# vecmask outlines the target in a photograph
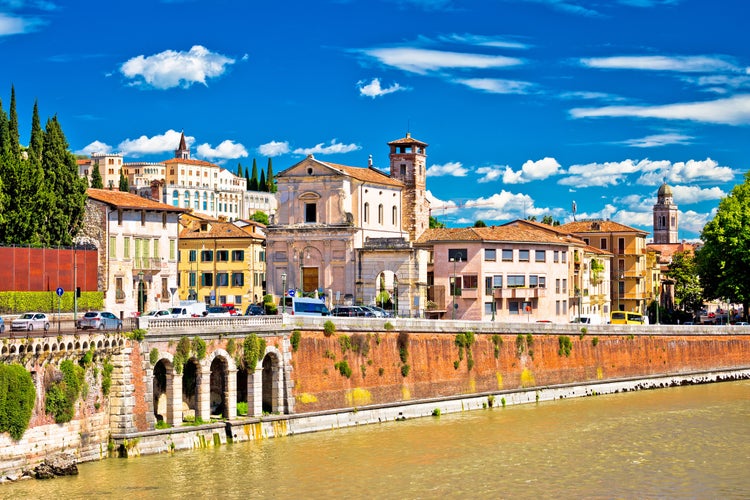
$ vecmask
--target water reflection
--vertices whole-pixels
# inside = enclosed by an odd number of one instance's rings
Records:
[[[553,498],[750,498],[750,382],[744,381],[548,402],[345,429],[166,455],[81,464],[79,476],[43,482],[32,481],[0,486],[0,498],[48,497],[65,498],[178,498],[219,494],[226,498],[434,498],[438,497]]]

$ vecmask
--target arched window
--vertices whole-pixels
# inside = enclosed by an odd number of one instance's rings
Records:
[[[397,208],[398,207],[394,206],[392,208],[392,223],[394,226],[398,226],[398,222],[397,214],[398,216]]]
[[[200,193],[197,191],[195,191],[194,194],[194,208],[195,210],[199,210],[200,208]]]
[[[384,209],[382,204],[379,204],[378,209],[378,222],[381,226],[383,224],[384,218]]]
[[[189,208],[190,206],[190,195],[189,191],[185,191],[184,194],[183,204],[184,208]]]
[[[369,216],[369,204],[367,201],[364,205],[363,222],[366,223],[368,222]]]
[[[179,207],[179,194],[178,190],[174,190],[172,195],[173,197],[173,206],[178,207]]]
[[[204,211],[207,210],[207,202],[208,196],[207,198],[207,194],[204,190],[203,197],[203,209]]]
[[[210,210],[213,211],[214,211],[215,203],[215,198],[213,193],[211,193],[210,198]]]

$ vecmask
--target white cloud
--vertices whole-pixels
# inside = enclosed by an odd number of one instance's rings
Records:
[[[122,142],[118,146],[118,150],[127,156],[138,157],[144,155],[163,153],[176,150],[180,144],[181,133],[171,129],[163,134],[154,136],[150,138],[144,135],[136,139],[128,139]],[[185,136],[186,143],[189,147],[195,140],[193,137]]]
[[[719,182],[730,182],[734,177],[735,172],[729,167],[720,166],[717,162],[709,158],[705,160],[690,160],[686,162],[680,162],[674,163],[667,178],[668,182],[686,182],[704,179]]]
[[[129,60],[122,64],[120,70],[125,77],[133,80],[132,84],[138,86],[142,85],[159,89],[166,89],[177,87],[187,88],[196,83],[206,84],[207,79],[221,76],[227,71],[227,67],[235,63],[234,59],[212,52],[201,45],[195,45],[188,52],[169,50],[149,56],[140,55]]]
[[[543,180],[560,172],[560,164],[553,158],[546,157],[537,161],[527,160],[519,171],[515,172],[507,165],[503,174],[503,182],[507,184],[514,184],[525,183],[538,180]]]
[[[719,200],[725,197],[726,193],[718,187],[713,187],[704,189],[696,186],[675,185],[677,186],[671,186],[673,193],[675,202],[678,206],[698,203],[709,200]]]
[[[290,149],[289,143],[286,141],[272,141],[265,144],[260,145],[257,149],[260,154],[267,157],[273,157],[278,156],[289,153]]]
[[[611,219],[622,224],[632,227],[653,227],[653,213],[651,210],[643,211],[636,211],[620,210],[610,216]]]
[[[521,59],[492,55],[434,50],[410,47],[395,47],[393,48],[365,49],[361,52],[380,61],[382,64],[418,74],[425,74],[432,71],[437,71],[445,69],[485,69],[517,66],[524,63]]]
[[[197,152],[199,156],[209,159],[234,159],[248,156],[248,152],[242,144],[235,143],[230,140],[223,140],[216,148],[212,148],[209,144],[202,144],[197,147]]]
[[[675,144],[686,145],[691,143],[693,137],[681,134],[672,133],[650,135],[642,138],[626,140],[621,143],[632,147],[645,148],[658,147]]]
[[[96,140],[75,153],[79,154],[90,155],[94,153],[103,153],[107,154],[112,152],[112,147],[100,141]]]
[[[705,226],[715,215],[715,209],[710,213],[699,213],[691,210],[689,211],[679,211],[679,231],[681,234],[688,233],[700,234]]]
[[[505,38],[470,34],[452,34],[450,35],[439,36],[439,40],[444,42],[453,43],[467,44],[479,46],[508,49],[527,49],[531,47],[527,44],[515,41],[511,41]]]
[[[397,83],[395,83],[389,87],[382,89],[380,81],[378,78],[373,78],[368,84],[363,81],[359,81],[357,84],[360,94],[361,95],[373,98],[385,95],[402,90],[406,90],[406,88],[402,87]]]
[[[606,69],[626,69],[660,71],[670,71],[687,73],[698,72],[737,72],[742,71],[739,67],[725,58],[713,56],[616,56],[612,57],[590,58],[579,59],[582,65],[593,68]]]
[[[482,176],[476,181],[479,183],[485,183],[495,181],[499,179],[502,175],[503,171],[503,167],[499,166],[487,166],[483,167],[479,167],[474,171],[478,174]]]
[[[530,215],[539,215],[545,211],[534,208],[534,201],[529,195],[518,193],[513,193],[503,190],[487,198],[481,197],[474,200],[467,201],[464,205],[467,209],[477,209],[474,214],[476,219],[495,221],[502,221],[523,218]]]
[[[355,144],[342,144],[333,139],[328,146],[324,146],[324,143],[320,143],[311,148],[299,148],[294,150],[295,154],[307,155],[314,154],[338,154],[352,152],[360,149],[360,146]]]
[[[735,125],[741,125],[750,124],[750,95],[743,94],[732,97],[710,101],[648,106],[609,106],[598,108],[575,108],[570,110],[570,115],[574,118],[623,117],[656,118],[671,120],[687,120],[708,123]]]
[[[489,93],[504,94],[526,94],[534,87],[533,83],[522,81],[504,79],[490,78],[471,78],[467,79],[459,79],[453,80],[457,83],[465,85],[471,88]]]
[[[426,172],[426,177],[450,176],[459,177],[463,177],[467,175],[468,171],[462,164],[461,162],[449,162],[442,165],[433,165],[428,168]]]
[[[22,17],[0,12],[0,36],[7,36],[27,33],[35,31],[46,23],[41,19],[33,17]]]
[[[625,179],[628,174],[639,172],[643,169],[643,161],[636,163],[632,160],[626,160],[618,162],[612,162],[579,164],[570,166],[567,170],[560,171],[568,176],[559,180],[558,184],[570,186],[574,186],[579,188],[596,186],[601,187],[616,185]]]

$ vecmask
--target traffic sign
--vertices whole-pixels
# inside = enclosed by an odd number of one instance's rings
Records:
[[[60,297],[64,294],[64,291],[62,287],[58,287],[56,290],[56,294]]]
[[[288,294],[290,297],[294,297],[296,292],[294,289],[290,289],[288,292]]]

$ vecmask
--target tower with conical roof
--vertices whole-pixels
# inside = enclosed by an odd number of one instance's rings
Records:
[[[178,147],[175,151],[175,158],[180,159],[190,159],[190,148],[187,146],[184,134],[184,130],[181,134],[180,142]]]
[[[657,194],[657,201],[653,208],[653,235],[655,244],[669,244],[678,243],[678,207],[673,201],[673,193],[671,187],[664,182],[660,187]]]
[[[426,197],[426,148],[429,144],[413,139],[408,131],[405,137],[388,143],[390,150],[390,176],[404,183],[404,189],[402,193],[402,212],[401,216],[402,228],[408,232],[413,242],[429,227],[429,202]]]

